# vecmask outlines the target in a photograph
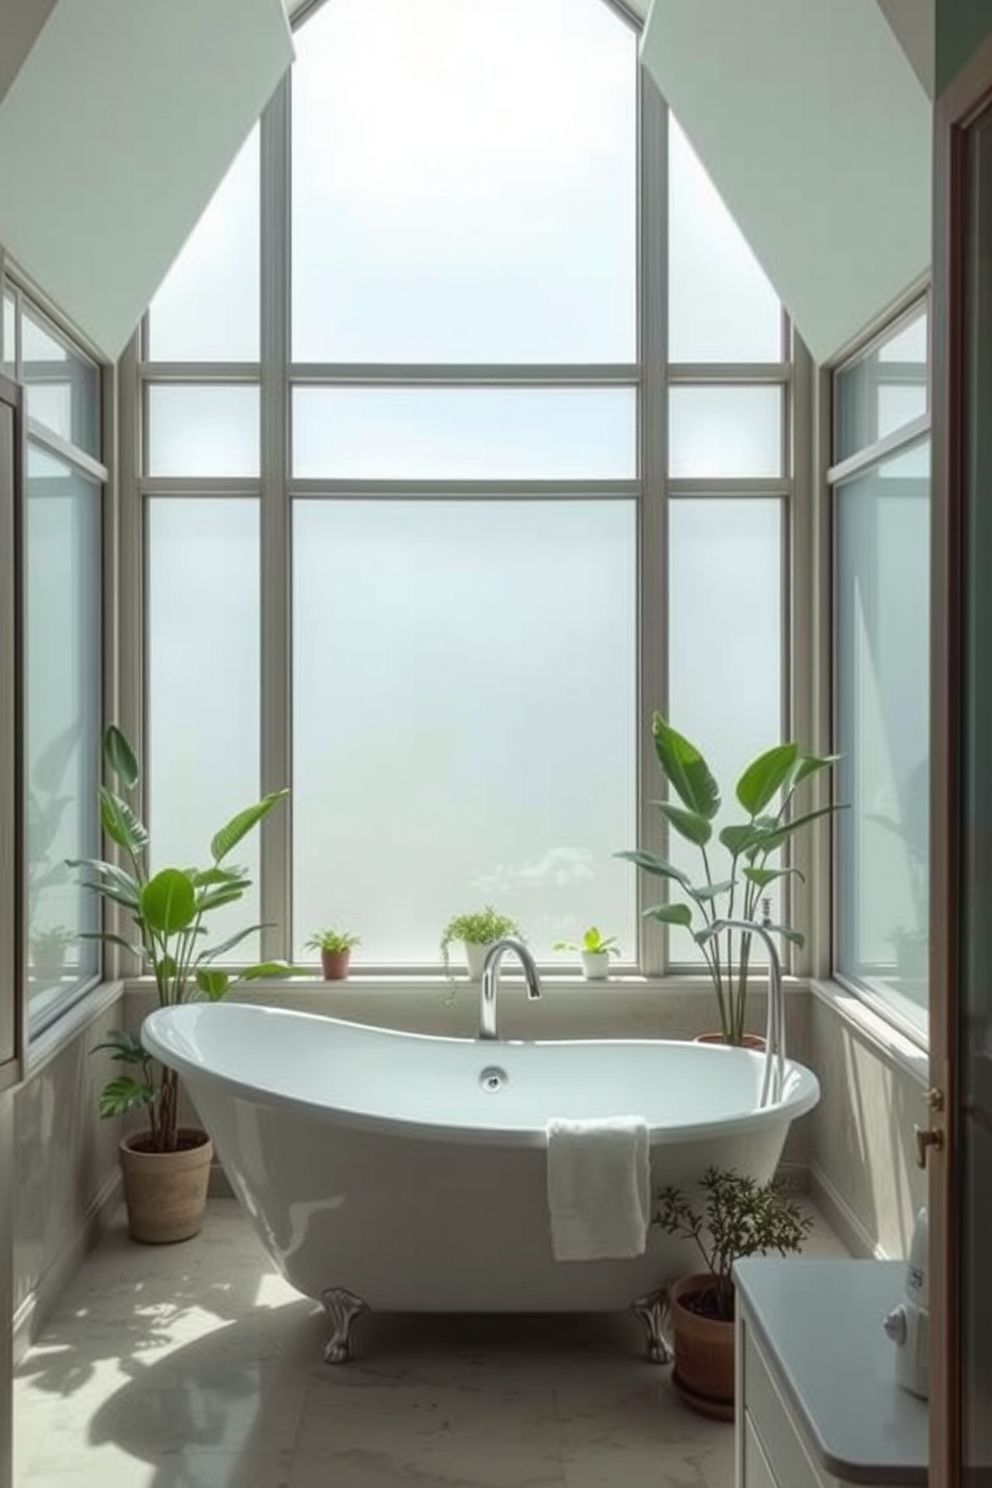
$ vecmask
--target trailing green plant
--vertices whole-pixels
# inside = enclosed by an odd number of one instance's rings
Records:
[[[733,1263],[749,1256],[775,1252],[783,1256],[799,1251],[813,1226],[813,1220],[772,1181],[763,1185],[745,1174],[709,1166],[699,1184],[700,1194],[691,1196],[671,1185],[660,1192],[653,1222],[670,1235],[693,1240],[712,1279],[711,1305],[706,1306],[706,1314],[730,1321],[734,1314]]]
[[[242,899],[252,882],[246,869],[228,864],[230,853],[289,793],[286,789],[275,791],[235,815],[211,838],[211,863],[205,868],[165,867],[150,875],[148,867],[150,836],[132,804],[140,776],[137,759],[125,735],[113,724],[104,731],[103,755],[108,777],[119,787],[99,786],[99,804],[103,832],[120,850],[126,865],[95,859],[70,860],[67,865],[88,874],[82,885],[129,913],[136,934],[133,942],[112,931],[91,932],[85,937],[116,944],[135,955],[154,978],[160,1007],[200,1000],[220,1001],[235,982],[291,974],[293,969],[281,961],[262,961],[235,972],[223,971],[214,963],[263,926],[253,923],[213,946],[204,945],[209,917],[218,910]],[[139,1076],[121,1075],[105,1084],[98,1100],[101,1117],[116,1117],[143,1108],[149,1121],[148,1148],[157,1151],[175,1151],[178,1145],[178,1078],[176,1072],[155,1062],[145,1051],[137,1035],[114,1029],[97,1048],[109,1050],[116,1062],[137,1067]]]
[[[476,912],[456,916],[449,920],[441,935],[440,948],[445,973],[450,971],[449,958],[450,945],[454,940],[469,944],[489,945],[506,936],[521,936],[522,932],[513,919],[496,911],[490,903],[481,910]]]
[[[581,943],[562,941],[555,942],[552,949],[574,952],[592,954],[607,953],[613,956],[619,956],[620,952],[616,936],[603,936],[597,927],[591,926],[584,933]]]
[[[690,930],[705,959],[716,994],[721,1032],[727,1043],[741,1044],[744,1030],[752,933],[741,932],[735,954],[737,932],[727,929],[714,935],[712,925],[728,917],[756,921],[759,902],[773,883],[793,877],[806,881],[796,866],[771,866],[770,860],[802,829],[842,808],[834,803],[804,812],[795,808],[796,791],[810,778],[831,767],[839,757],[807,754],[794,741],[774,746],[747,763],[735,786],[736,798],[747,819],[721,827],[714,840],[715,820],[721,808],[721,791],[701,751],[655,711],[652,718],[653,747],[665,781],[678,799],[654,802],[670,828],[699,851],[703,876],[696,881],[669,859],[648,850],[627,850],[616,854],[666,882],[685,897],[649,907],[644,916]],[[794,945],[802,946],[805,937],[787,925],[768,926]],[[717,844],[724,854],[718,867],[710,855]]]
[[[360,938],[356,935],[346,932],[338,932],[331,929],[318,931],[305,942],[308,949],[338,953],[350,950],[361,943]]]

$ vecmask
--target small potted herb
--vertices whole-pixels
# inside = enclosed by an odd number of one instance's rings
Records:
[[[316,932],[307,942],[307,948],[320,951],[323,976],[325,980],[345,980],[349,974],[351,949],[360,944],[359,937],[348,932],[339,932],[329,929]]]
[[[492,905],[488,904],[480,911],[456,916],[449,920],[442,933],[440,947],[445,974],[450,974],[449,952],[452,941],[460,941],[464,944],[470,979],[477,980],[481,977],[486,954],[490,946],[506,936],[521,936],[520,928],[513,919],[496,911]]]
[[[693,1241],[707,1269],[678,1279],[669,1292],[675,1357],[673,1381],[687,1402],[708,1414],[732,1413],[734,1400],[734,1291],[731,1269],[736,1261],[749,1256],[776,1252],[782,1256],[800,1250],[814,1223],[773,1181],[762,1185],[747,1175],[708,1167],[694,1196],[670,1186],[661,1191],[653,1221],[668,1234]]]
[[[597,927],[591,926],[584,932],[581,944],[572,942],[560,941],[554,944],[554,949],[580,953],[584,977],[588,980],[604,980],[608,978],[610,957],[620,955],[615,936],[603,936]]]

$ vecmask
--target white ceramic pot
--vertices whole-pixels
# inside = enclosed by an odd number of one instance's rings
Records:
[[[588,980],[603,980],[608,979],[610,958],[608,951],[582,951],[581,956],[584,977]]]
[[[491,943],[477,943],[465,942],[464,945],[470,980],[476,981],[481,980],[485,960]]]

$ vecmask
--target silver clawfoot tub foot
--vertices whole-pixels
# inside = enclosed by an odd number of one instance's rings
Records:
[[[324,1362],[331,1364],[343,1364],[348,1362],[351,1356],[351,1328],[356,1319],[369,1310],[367,1305],[361,1298],[344,1288],[328,1288],[321,1294],[321,1300],[331,1322],[332,1331],[323,1348]]]
[[[636,1299],[629,1308],[644,1325],[647,1335],[647,1352],[649,1360],[653,1363],[661,1365],[668,1364],[672,1358],[672,1352],[664,1336],[663,1331],[669,1312],[669,1292],[667,1286]]]

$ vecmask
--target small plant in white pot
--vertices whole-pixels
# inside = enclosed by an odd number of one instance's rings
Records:
[[[139,781],[139,765],[128,740],[113,724],[104,732],[103,753],[107,774],[119,787],[120,793],[100,785],[99,802],[103,832],[120,849],[127,867],[97,859],[73,860],[67,865],[85,871],[84,887],[126,910],[134,927],[134,941],[112,932],[95,932],[93,938],[115,943],[137,956],[153,976],[160,1007],[222,998],[235,982],[292,974],[292,968],[280,961],[257,962],[236,972],[219,969],[215,963],[261,927],[253,924],[211,946],[205,944],[208,918],[214,911],[240,900],[251,885],[246,869],[228,865],[229,854],[289,792],[281,789],[239,812],[214,835],[210,844],[211,862],[206,868],[165,867],[150,875],[148,867],[150,836],[131,802]],[[96,1048],[109,1050],[116,1061],[136,1069],[137,1075],[120,1074],[105,1085],[99,1097],[100,1116],[112,1119],[142,1110],[148,1119],[145,1129],[128,1133],[119,1145],[131,1237],[150,1243],[167,1243],[189,1238],[201,1228],[213,1145],[204,1130],[180,1127],[178,1073],[152,1060],[134,1033],[116,1029]]]
[[[506,936],[522,937],[522,931],[513,919],[496,911],[492,905],[487,904],[482,910],[453,917],[444,928],[440,942],[440,948],[445,974],[450,976],[450,947],[453,941],[461,941],[464,946],[470,979],[475,980],[481,978],[486,954],[490,946]]]
[[[349,932],[341,932],[328,929],[315,933],[306,943],[308,949],[320,951],[323,976],[325,980],[344,980],[349,975],[351,950],[360,944],[360,937]]]
[[[581,943],[561,941],[555,943],[553,949],[580,953],[584,979],[591,980],[605,980],[609,976],[610,956],[618,957],[620,953],[615,936],[603,936],[597,926],[591,926],[584,933]]]

